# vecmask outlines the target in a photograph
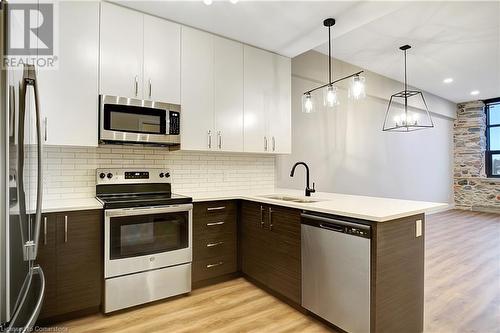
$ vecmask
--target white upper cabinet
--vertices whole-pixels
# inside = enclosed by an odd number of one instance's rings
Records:
[[[143,98],[149,100],[166,102],[174,104],[180,104],[180,25],[154,17],[148,15],[144,15],[144,53]]]
[[[181,149],[188,150],[205,150],[215,148],[217,144],[217,135],[214,131],[214,50],[213,35],[201,31],[182,26],[181,51],[181,105],[182,109],[181,116]]]
[[[216,150],[227,151],[243,152],[243,44],[241,43],[214,36],[214,74],[215,108],[214,106],[215,116]]]
[[[101,38],[100,75],[100,93],[105,94],[133,98],[142,98],[143,84],[143,22],[144,14],[115,5],[105,2],[101,2],[101,29],[100,34]]]
[[[289,58],[283,57],[254,47],[244,46],[244,152],[271,153],[291,153],[291,62]]]
[[[99,25],[99,2],[76,1],[59,2],[59,43],[58,68],[53,70],[40,68],[38,72],[38,80],[40,103],[42,114],[42,139],[46,144],[55,145],[88,146],[97,146],[98,83]]]
[[[268,151],[272,153],[291,153],[291,59],[284,56],[274,55],[274,105],[268,115],[269,123],[269,131],[270,143]]]
[[[274,71],[273,54],[266,51],[245,45],[244,48],[244,152],[268,152],[271,145],[268,133],[268,115],[273,107],[274,101]]]

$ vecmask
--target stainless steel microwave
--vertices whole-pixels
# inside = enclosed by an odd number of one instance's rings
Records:
[[[99,142],[105,143],[141,144],[154,145],[180,145],[180,123],[181,119],[180,115],[181,109],[180,105],[122,97],[106,95],[100,95],[99,106]]]

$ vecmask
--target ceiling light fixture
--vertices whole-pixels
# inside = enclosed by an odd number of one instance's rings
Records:
[[[424,97],[422,91],[412,90],[408,90],[407,77],[407,50],[412,47],[409,45],[404,45],[398,48],[404,52],[404,90],[392,95],[391,95],[387,109],[383,126],[383,131],[404,132],[408,132],[421,129],[434,127],[434,125]],[[409,110],[408,99],[414,96],[420,96],[425,108],[425,117],[421,117],[419,113]],[[404,107],[403,111],[395,105],[398,98],[402,101],[400,102]]]
[[[480,92],[478,90],[474,90],[470,92],[470,95],[476,96],[474,95],[479,95]]]
[[[331,51],[331,28],[335,23],[335,19],[331,18],[328,18],[323,21],[323,25],[328,28],[328,45],[329,49],[328,58],[328,83],[305,92],[302,97],[302,112],[307,113],[311,113],[315,111],[312,93],[319,90],[323,89],[323,105],[327,108],[332,108],[340,104],[336,86],[333,84],[347,79],[352,78],[349,90],[349,98],[356,100],[362,99],[366,96],[365,91],[365,78],[359,75],[364,71],[360,71],[342,78],[332,81],[332,67],[331,60],[332,62]]]
[[[446,78],[443,80],[443,84],[444,83],[448,84],[453,82],[455,80],[452,78]]]
[[[211,5],[213,2],[213,0],[203,0],[203,3],[206,5]]]
[[[239,1],[237,0],[230,0],[230,2],[233,4],[235,4]]]

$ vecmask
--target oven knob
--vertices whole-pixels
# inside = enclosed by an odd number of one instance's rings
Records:
[[[105,173],[100,173],[99,176],[101,179],[104,179],[106,175]]]
[[[164,176],[164,173],[160,173],[159,176],[161,178],[165,177]]]
[[[166,178],[169,178],[170,177],[170,173],[168,172],[166,172],[165,175]]]
[[[114,176],[113,175],[112,173],[108,173],[107,176],[108,179],[110,179]]]

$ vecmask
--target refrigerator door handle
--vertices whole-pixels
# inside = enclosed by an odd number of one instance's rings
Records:
[[[23,82],[24,90],[24,97],[26,94],[26,89],[28,85],[32,85],[34,92],[36,124],[37,159],[37,186],[35,224],[33,232],[32,241],[28,240],[25,244],[26,244],[25,260],[35,260],[37,256],[40,233],[41,225],[41,216],[43,187],[42,160],[42,135],[41,116],[39,98],[38,86],[36,78],[36,70],[34,65],[25,65],[24,68]],[[25,108],[25,103],[23,100],[23,105]],[[25,114],[25,109],[23,111]]]
[[[22,295],[20,300],[20,302],[18,298],[18,303],[15,311],[6,332],[20,332],[24,333],[28,332],[32,332],[32,328],[34,327],[42,306],[45,293],[46,284],[44,274],[42,269],[39,265],[35,265],[30,267],[28,274],[23,285]],[[39,295],[36,302],[35,307],[28,320],[22,327],[17,326],[16,322],[19,315],[27,299],[28,293],[30,288],[33,283],[33,279],[34,275],[38,275],[40,279],[40,288]]]

